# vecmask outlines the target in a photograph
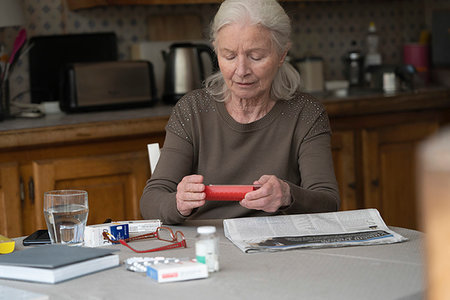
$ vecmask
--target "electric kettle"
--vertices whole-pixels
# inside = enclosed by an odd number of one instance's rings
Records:
[[[185,94],[190,91],[201,87],[206,77],[208,72],[204,63],[203,57],[206,56],[210,61],[211,70],[209,73],[216,69],[217,62],[212,48],[205,44],[181,43],[175,43],[170,46],[169,52],[163,51],[162,52],[165,63],[165,73],[164,84],[163,101],[167,104],[174,104]],[[201,55],[205,53],[208,55]]]

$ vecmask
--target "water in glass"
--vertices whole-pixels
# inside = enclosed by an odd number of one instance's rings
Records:
[[[52,243],[59,243],[73,245],[82,245],[84,241],[84,231],[88,215],[88,205],[87,194],[85,191],[63,190],[58,191],[52,191],[45,193],[44,215],[49,233]]]

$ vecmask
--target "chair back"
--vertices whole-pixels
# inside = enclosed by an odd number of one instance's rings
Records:
[[[147,145],[149,158],[151,174],[153,174],[160,156],[160,148],[158,143],[152,143]]]

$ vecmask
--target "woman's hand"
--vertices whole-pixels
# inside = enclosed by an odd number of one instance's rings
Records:
[[[203,183],[203,175],[190,175],[184,177],[181,182],[177,185],[176,202],[178,211],[184,216],[190,215],[193,209],[205,205],[205,196],[206,196],[204,192],[205,186]]]
[[[239,202],[244,208],[262,210],[270,213],[276,212],[280,207],[290,205],[292,200],[291,199],[290,189],[289,185],[285,182],[279,179],[273,175],[263,175],[260,179],[254,182],[254,184],[262,185],[260,188],[254,191],[247,193],[244,199]]]

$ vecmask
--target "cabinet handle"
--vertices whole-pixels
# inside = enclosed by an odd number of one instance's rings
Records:
[[[379,180],[377,179],[373,180],[372,181],[372,185],[376,187],[379,187]]]
[[[25,191],[24,182],[22,177],[20,177],[19,180],[19,189],[21,205],[23,206],[25,201]]]
[[[353,183],[349,183],[348,186],[350,188],[354,190],[356,189],[356,183],[352,182]]]
[[[30,177],[28,183],[29,195],[30,201],[31,199],[31,204],[34,204],[35,197],[34,186],[34,182],[32,177]]]

